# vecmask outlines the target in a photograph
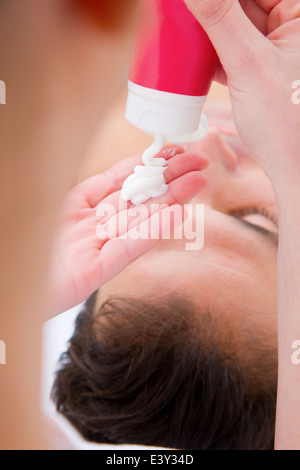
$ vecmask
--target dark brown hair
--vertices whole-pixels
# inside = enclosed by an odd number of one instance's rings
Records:
[[[270,373],[276,355],[266,349],[262,345],[256,344],[256,357],[261,357],[261,361],[248,368],[226,351],[225,342],[220,340],[220,326],[216,318],[205,312],[200,315],[190,301],[180,298],[156,299],[149,301],[134,299],[115,299],[105,302],[98,312],[94,312],[95,295],[89,299],[77,320],[74,335],[70,341],[68,350],[62,355],[53,390],[53,398],[56,403],[58,411],[65,415],[87,440],[100,443],[137,444],[191,450],[264,450],[273,448],[276,400],[276,370]],[[274,376],[271,380],[265,380],[266,374]]]

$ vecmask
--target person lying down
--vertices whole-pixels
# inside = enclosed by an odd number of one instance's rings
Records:
[[[268,178],[240,141],[233,123],[230,105],[210,106],[208,115],[210,126],[207,137],[202,141],[188,145],[188,151],[208,156],[209,164],[203,171],[208,183],[190,202],[194,206],[204,203],[204,244],[200,250],[186,250],[186,239],[160,240],[156,245],[107,282],[87,299],[77,319],[75,331],[67,350],[61,357],[52,394],[58,410],[77,428],[85,439],[98,443],[135,444],[181,449],[265,450],[274,448],[277,377],[277,278],[278,214],[273,190]]]

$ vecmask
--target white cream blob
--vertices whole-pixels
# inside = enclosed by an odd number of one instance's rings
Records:
[[[154,158],[164,146],[164,137],[158,134],[155,138],[154,143],[143,153],[143,160],[144,166],[136,166],[133,174],[126,179],[123,185],[121,193],[121,198],[126,201],[130,201],[135,205],[142,204],[151,198],[161,196],[167,191],[168,187],[165,181],[164,173],[166,168],[167,161],[163,158]]]

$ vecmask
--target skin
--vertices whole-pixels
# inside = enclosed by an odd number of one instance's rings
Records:
[[[0,150],[2,169],[0,178],[1,222],[2,226],[0,249],[1,269],[0,324],[1,338],[8,344],[7,365],[0,370],[0,429],[1,447],[5,449],[37,449],[50,447],[39,405],[41,323],[47,310],[54,244],[61,221],[63,204],[78,175],[83,157],[99,124],[120,86],[127,62],[132,29],[129,21],[127,30],[111,32],[103,29],[78,9],[77,2],[66,0],[13,0],[1,3],[0,30],[1,79],[7,84],[7,105],[0,109]],[[299,23],[298,1],[259,0],[247,2],[247,15],[240,9],[239,2],[232,0],[187,0],[187,4],[208,33],[219,55],[223,67],[218,78],[226,79],[232,101],[235,124],[244,143],[271,180],[276,197],[280,223],[278,316],[279,320],[279,385],[276,448],[300,448],[300,421],[299,374],[291,364],[290,349],[293,340],[300,336],[298,316],[300,305],[299,267],[300,261],[299,236],[300,216],[294,211],[300,196],[299,145],[300,109],[291,103],[291,83],[299,77]],[[272,18],[277,29],[268,30]],[[253,15],[253,23],[247,19]]]
[[[0,176],[1,224],[0,249],[1,266],[0,325],[1,339],[7,346],[7,364],[0,368],[0,447],[4,449],[40,449],[51,447],[43,416],[40,411],[41,325],[50,312],[60,313],[66,305],[74,305],[78,299],[76,289],[72,290],[72,298],[61,299],[59,290],[53,294],[60,300],[60,305],[50,305],[53,284],[58,285],[65,271],[58,269],[59,275],[53,283],[53,260],[56,250],[56,240],[65,216],[63,210],[69,192],[77,180],[79,171],[93,136],[115,97],[126,82],[125,72],[129,59],[136,14],[132,9],[131,17],[121,29],[107,29],[85,12],[84,0],[25,0],[21,2],[13,0],[1,3],[0,34],[1,79],[6,83],[7,104],[0,109],[0,153],[3,171]],[[126,256],[128,246],[124,244],[119,247],[121,266],[117,256],[113,266],[104,261],[101,266],[106,275],[116,272],[133,258],[147,249],[145,245],[132,249],[130,257]],[[76,193],[77,208],[67,215],[67,222],[78,220],[86,207],[88,191],[83,188],[83,194]],[[122,182],[111,173],[98,181],[103,191],[98,201]],[[67,239],[69,256],[74,247],[73,229]],[[19,294],[15,296],[16,285],[20,285]],[[64,285],[68,287],[68,279],[63,279]],[[192,181],[197,187],[197,182],[192,174]],[[176,173],[169,178],[177,179]],[[176,186],[173,193],[176,199]],[[185,172],[179,171],[181,177]]]
[[[246,16],[239,3],[233,0],[185,0],[188,7],[205,29],[216,49],[223,68],[220,72],[222,77],[228,84],[236,127],[243,142],[270,179],[275,193],[279,215],[278,286],[278,355],[279,359],[276,430],[275,435],[275,450],[299,449],[300,437],[300,400],[298,392],[300,384],[299,371],[291,359],[293,342],[300,337],[299,311],[300,305],[299,268],[300,264],[299,239],[298,233],[300,220],[299,212],[296,208],[300,197],[299,136],[300,116],[299,107],[292,102],[291,95],[291,86],[300,74],[299,56],[300,34],[299,1],[258,0],[241,3],[247,9]],[[285,125],[282,120],[283,116],[287,120]],[[259,13],[260,21],[258,25],[258,17],[255,13]],[[266,125],[258,125],[258,120]],[[253,13],[252,22],[248,19]]]
[[[300,114],[291,99],[291,85],[299,74],[299,1],[260,0],[239,2],[232,0],[186,0],[187,5],[206,31],[217,50],[221,64],[216,79],[227,84],[232,105],[234,122],[240,137],[248,150],[272,184],[278,209],[280,243],[278,251],[278,298],[275,304],[274,287],[269,285],[268,296],[264,305],[265,319],[269,319],[277,304],[278,310],[278,329],[279,357],[277,418],[275,440],[275,449],[298,449],[300,440],[300,414],[295,411],[300,409],[299,396],[299,375],[291,361],[291,345],[300,333],[298,314],[300,305],[299,292],[299,276],[300,254],[298,238],[299,217],[295,210],[300,193],[298,148],[300,144],[299,137]],[[227,279],[241,287],[239,281],[244,277],[259,276],[261,283],[255,286],[259,292],[270,266],[263,255],[259,260],[254,239],[249,239],[242,247],[242,233],[238,244],[232,245],[233,228],[231,224],[233,218],[223,220],[222,228],[230,220],[226,242],[220,242],[220,214],[219,206],[216,214],[209,211],[208,224],[211,228],[211,238],[214,249],[222,247],[231,261],[236,264]],[[214,266],[216,272],[223,271],[211,250],[206,250],[205,266]],[[247,289],[248,295],[245,299],[251,310],[258,300]],[[228,169],[235,167],[232,156],[227,162]],[[248,263],[242,264],[242,257],[248,252]],[[276,326],[270,334],[274,345]],[[274,199],[267,201],[267,205],[274,205]],[[219,292],[226,292],[224,282]],[[260,126],[257,119],[268,126]],[[270,253],[266,245],[263,253]],[[253,269],[256,260],[257,274]],[[232,299],[224,296],[232,304]],[[258,174],[256,181],[260,181]]]
[[[68,191],[72,187],[87,147],[109,104],[122,85],[122,72],[127,64],[133,24],[128,23],[128,30],[110,32],[98,27],[79,11],[74,2],[55,0],[25,0],[21,3],[14,0],[1,3],[0,32],[1,80],[5,81],[7,92],[7,104],[1,107],[0,118],[0,152],[3,171],[0,176],[1,216],[1,241],[0,246],[1,268],[0,322],[1,340],[5,341],[7,349],[7,365],[0,368],[0,395],[0,446],[4,449],[37,449],[51,447],[46,436],[44,419],[38,406],[40,397],[40,374],[41,324],[47,312],[49,282],[53,244],[60,226],[62,206]],[[17,296],[14,289],[17,284],[21,286]],[[103,70],[109,68],[111,74],[103,74]]]
[[[145,298],[176,294],[187,296],[197,305],[199,313],[208,310],[215,315],[228,317],[235,323],[242,323],[245,317],[253,323],[253,330],[264,328],[268,333],[265,338],[276,351],[277,344],[277,269],[278,227],[276,222],[278,215],[274,192],[269,180],[241,142],[235,129],[231,114],[230,105],[220,105],[207,108],[207,116],[211,125],[207,136],[203,141],[188,145],[188,149],[200,155],[204,153],[209,157],[209,165],[203,172],[207,179],[207,185],[191,202],[195,208],[197,204],[205,204],[204,235],[204,247],[199,250],[186,250],[186,244],[189,240],[184,237],[180,239],[161,240],[154,248],[131,264],[117,276],[102,286],[97,298],[95,313],[102,303],[110,297],[127,296],[138,298]],[[268,216],[257,214],[255,208],[268,212]],[[243,210],[250,211],[245,215],[241,215]],[[195,220],[196,210],[193,214]],[[202,228],[198,225],[199,232]]]
[[[89,178],[75,187],[68,195],[62,224],[63,228],[56,240],[53,261],[49,299],[49,318],[63,312],[82,302],[101,286],[115,276],[136,258],[150,249],[158,242],[150,237],[144,240],[137,240],[132,237],[132,230],[144,230],[149,222],[160,231],[164,231],[164,221],[168,222],[170,213],[175,213],[177,219],[173,222],[179,224],[183,221],[183,211],[181,205],[193,198],[206,184],[206,178],[200,171],[208,165],[207,157],[203,153],[191,152],[185,152],[183,148],[176,146],[165,146],[161,154],[168,162],[168,167],[164,174],[166,181],[169,186],[168,192],[162,196],[154,199],[143,206],[146,210],[145,216],[139,219],[131,216],[130,212],[133,208],[132,204],[120,200],[120,190],[125,179],[132,173],[135,166],[143,164],[141,155],[124,160],[105,172]],[[113,238],[100,236],[99,227],[104,225],[105,221],[101,214],[105,215],[108,203],[110,209],[113,208],[114,217],[127,220],[121,231]],[[153,204],[157,204],[158,210],[154,212],[151,208]]]

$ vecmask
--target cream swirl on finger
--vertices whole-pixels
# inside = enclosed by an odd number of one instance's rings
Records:
[[[164,145],[164,137],[160,135],[155,136],[154,143],[143,153],[143,160],[144,166],[136,166],[133,174],[126,179],[123,185],[121,193],[121,198],[126,201],[130,201],[135,205],[142,204],[151,198],[161,196],[168,190],[168,186],[166,183],[164,175],[166,168],[167,161],[163,158],[154,158],[161,150]]]

